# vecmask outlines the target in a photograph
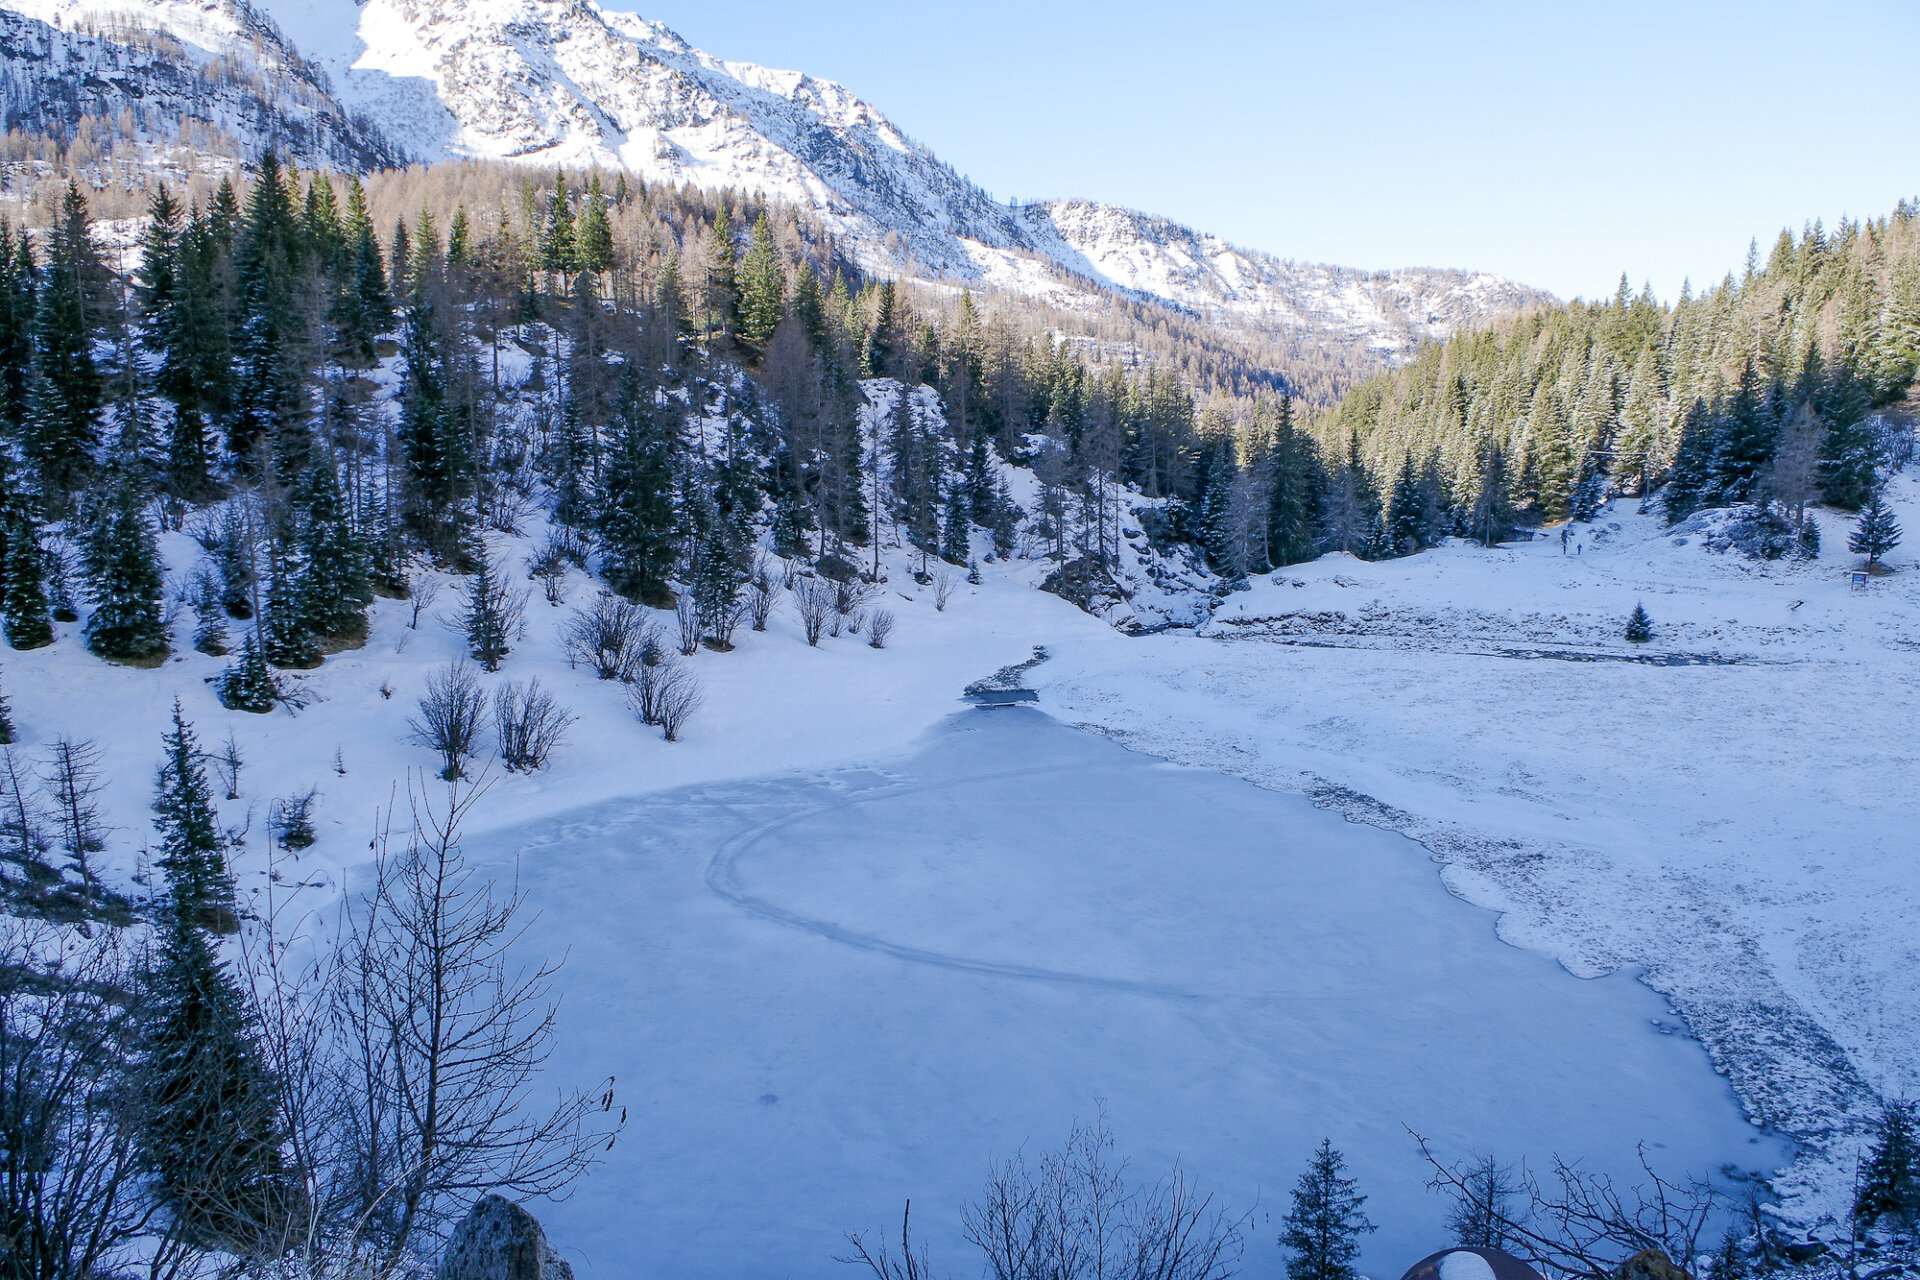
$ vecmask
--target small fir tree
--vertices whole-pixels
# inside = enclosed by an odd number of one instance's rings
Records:
[[[1293,1191],[1291,1207],[1285,1218],[1279,1244],[1288,1252],[1287,1272],[1290,1280],[1355,1280],[1354,1260],[1358,1257],[1360,1236],[1376,1229],[1361,1210],[1367,1197],[1358,1192],[1356,1180],[1346,1176],[1343,1156],[1324,1138]]]
[[[14,744],[16,735],[15,728],[11,718],[11,707],[3,689],[0,689],[0,746]]]
[[[144,511],[144,495],[131,469],[122,468],[86,522],[83,562],[94,611],[86,625],[87,645],[94,653],[113,661],[148,662],[164,657],[169,647],[162,607],[164,583],[155,532]]]
[[[1896,1103],[1887,1106],[1878,1125],[1875,1143],[1862,1174],[1854,1208],[1855,1221],[1870,1229],[1888,1218],[1909,1230],[1920,1220],[1920,1135],[1916,1134],[1914,1107]]]
[[[1863,511],[1855,530],[1849,540],[1849,548],[1855,554],[1867,556],[1869,567],[1877,565],[1880,558],[1900,544],[1902,531],[1890,508],[1886,506],[1883,492],[1876,490]]]
[[[507,584],[502,567],[482,556],[469,583],[462,625],[473,659],[489,672],[497,672],[511,650],[522,612],[522,598]]]
[[[249,631],[244,637],[239,655],[220,677],[216,687],[218,698],[227,709],[262,714],[269,713],[278,702],[278,690],[253,631]]]
[[[1637,603],[1628,621],[1625,632],[1625,639],[1636,644],[1649,642],[1652,637],[1652,627],[1651,620],[1642,603]]]

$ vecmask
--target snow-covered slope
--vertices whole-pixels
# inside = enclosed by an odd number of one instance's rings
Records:
[[[815,210],[873,269],[927,279],[991,283],[1077,307],[1109,290],[1175,307],[1255,337],[1355,345],[1392,359],[1464,325],[1546,300],[1546,295],[1491,275],[1422,269],[1377,274],[1285,261],[1134,211],[1080,201],[1008,207],[955,171],[844,87],[803,74],[722,60],[691,46],[661,24],[581,0],[322,0],[93,0],[4,0],[48,41],[47,32],[102,31],[57,52],[9,55],[9,103],[32,102],[35,83],[88,85],[69,114],[114,114],[128,101],[155,118],[142,126],[177,137],[181,118],[217,123],[247,147],[274,143],[306,163],[363,164],[462,157],[624,168],[653,180],[750,191]],[[240,85],[184,92],[173,82],[223,53],[243,76]],[[153,54],[154,32],[180,43]]]
[[[403,155],[377,126],[341,107],[323,70],[300,55],[267,16],[243,0],[162,0],[94,5],[61,0],[10,0],[0,11],[0,95],[7,127],[70,135],[83,116],[130,123],[142,141],[159,145],[206,145],[220,138],[253,153],[269,146],[305,166],[352,169],[393,164]]]

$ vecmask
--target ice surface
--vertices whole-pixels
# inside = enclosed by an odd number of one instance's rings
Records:
[[[909,756],[877,766],[686,788],[485,837],[470,846],[483,867],[518,871],[543,914],[527,945],[569,955],[555,1080],[616,1077],[631,1127],[570,1203],[542,1212],[584,1276],[838,1276],[843,1231],[894,1227],[907,1196],[943,1270],[973,1269],[956,1232],[959,1203],[977,1193],[991,1158],[1048,1147],[1101,1100],[1139,1175],[1158,1177],[1176,1160],[1231,1207],[1260,1210],[1249,1239],[1248,1274],[1278,1273],[1277,1216],[1310,1149],[1325,1135],[1346,1153],[1382,1229],[1366,1243],[1365,1267],[1391,1275],[1444,1243],[1443,1206],[1427,1193],[1407,1124],[1451,1155],[1568,1156],[1624,1175],[1641,1138],[1667,1171],[1775,1166],[1784,1150],[1752,1130],[1696,1042],[1653,1029],[1664,1003],[1626,974],[1582,982],[1545,957],[1497,941],[1493,916],[1447,895],[1419,845],[1223,775],[1169,765],[1022,710],[954,716]]]

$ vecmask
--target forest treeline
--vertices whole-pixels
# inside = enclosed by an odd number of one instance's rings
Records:
[[[1176,341],[1159,352],[1066,334],[1014,302],[866,277],[818,223],[746,197],[590,175],[465,164],[355,178],[283,170],[269,155],[249,178],[147,192],[144,215],[115,225],[135,246],[111,261],[85,192],[69,181],[46,229],[0,234],[0,555],[7,634],[18,648],[44,643],[85,593],[89,645],[114,660],[156,661],[168,647],[153,521],[191,527],[209,556],[191,587],[203,649],[225,652],[227,621],[252,622],[239,642],[233,700],[260,702],[265,666],[303,667],[359,635],[374,592],[404,594],[410,556],[472,570],[486,529],[511,530],[543,506],[623,595],[657,606],[693,589],[720,620],[742,592],[763,533],[777,553],[850,567],[887,532],[955,565],[1024,545],[1061,563],[1052,585],[1082,603],[1110,589],[1130,519],[1165,550],[1187,549],[1227,581],[1336,550],[1371,558],[1408,554],[1452,534],[1494,543],[1524,526],[1590,516],[1605,496],[1662,493],[1672,520],[1703,507],[1747,507],[1763,554],[1816,551],[1807,505],[1869,506],[1887,458],[1873,410],[1904,397],[1920,360],[1920,226],[1906,203],[1887,218],[1789,234],[1711,291],[1663,307],[1646,292],[1547,309],[1431,347],[1304,421],[1284,389],[1217,386],[1199,407]],[[876,430],[861,429],[873,378],[936,391],[934,413],[897,394]],[[1038,496],[1016,507],[1003,464],[1032,468]]]

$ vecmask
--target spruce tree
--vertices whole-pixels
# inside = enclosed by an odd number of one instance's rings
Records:
[[[740,334],[749,342],[762,345],[769,340],[783,317],[785,306],[785,280],[784,269],[768,218],[763,212],[755,223],[750,245],[742,261],[740,272]]]
[[[0,428],[17,437],[26,425],[31,404],[30,391],[34,361],[34,336],[37,310],[38,274],[30,242],[23,229],[16,241],[10,222],[0,217]]]
[[[614,249],[612,232],[600,179],[597,172],[590,181],[585,208],[578,230],[578,260],[580,269],[597,274],[609,272],[614,268]]]
[[[145,1094],[139,1147],[159,1196],[190,1243],[249,1256],[274,1239],[290,1206],[291,1189],[283,1165],[278,1089],[258,1046],[258,1029],[241,989],[216,952],[208,927],[232,928],[233,887],[224,865],[197,742],[176,703],[155,805],[168,891],[161,910],[159,951],[146,983],[141,1071]]]
[[[297,609],[308,633],[336,641],[355,641],[365,636],[366,610],[373,598],[370,558],[345,509],[344,495],[332,465],[318,458],[312,464],[298,494],[298,559],[302,567],[296,586]]]
[[[462,624],[472,658],[488,672],[497,672],[511,651],[520,618],[520,604],[511,587],[505,582],[503,568],[482,554],[470,580]]]
[[[0,689],[0,746],[14,744],[16,734],[15,729],[11,716],[11,707],[3,689]]]
[[[261,714],[271,712],[279,699],[277,686],[269,670],[262,650],[253,632],[249,630],[245,634],[237,659],[225,669],[216,684],[217,695],[222,705],[230,710]]]
[[[1667,470],[1664,497],[1664,509],[1669,524],[1678,523],[1712,499],[1714,482],[1713,460],[1717,447],[1717,430],[1703,398],[1696,398],[1688,409],[1680,429],[1679,441],[1671,467]]]
[[[268,551],[268,571],[263,615],[261,619],[262,651],[266,662],[279,669],[308,669],[319,665],[322,656],[309,624],[299,580],[304,568],[292,548],[270,543]]]
[[[93,353],[94,334],[102,321],[95,281],[106,273],[94,240],[86,202],[71,181],[51,241],[36,322],[37,354],[32,407],[25,435],[26,452],[35,469],[46,498],[58,511],[89,476],[99,439],[99,416],[104,403],[105,385]]]
[[[10,452],[0,443],[0,610],[7,642],[16,649],[29,650],[45,646],[53,640],[45,582],[46,555],[39,541],[38,525],[26,486],[15,472]]]
[[[603,571],[609,586],[624,597],[661,608],[672,601],[668,582],[676,556],[677,526],[674,502],[678,436],[655,409],[653,390],[630,364],[624,371],[614,414],[612,447],[596,522],[603,552]]]
[[[83,565],[94,610],[85,627],[88,649],[113,661],[150,662],[164,657],[170,647],[162,610],[164,583],[155,532],[145,513],[145,494],[131,467],[117,467],[104,492],[92,502],[83,536]]]
[[[1887,1106],[1879,1122],[1873,1148],[1861,1173],[1854,1209],[1854,1219],[1869,1230],[1889,1217],[1910,1230],[1920,1219],[1920,1135],[1916,1135],[1914,1108],[1896,1103]]]
[[[1891,509],[1885,504],[1883,491],[1876,490],[1862,512],[1857,525],[1849,540],[1849,548],[1855,554],[1867,556],[1870,568],[1878,565],[1879,558],[1900,544],[1902,531]]]
[[[561,171],[555,174],[555,190],[551,197],[541,245],[542,266],[548,271],[566,275],[579,270],[579,255],[575,231],[575,222],[566,185],[565,173]]]
[[[949,488],[945,505],[939,552],[942,559],[956,566],[965,565],[970,557],[971,505],[965,481],[956,480]]]
[[[1289,1280],[1356,1280],[1353,1264],[1359,1253],[1358,1237],[1376,1229],[1361,1210],[1367,1197],[1358,1192],[1356,1180],[1345,1176],[1344,1158],[1324,1138],[1296,1185],[1279,1242],[1288,1253],[1287,1270]]]
[[[1421,481],[1411,457],[1404,458],[1395,481],[1385,518],[1390,556],[1412,555],[1429,544],[1433,534],[1428,515],[1428,501],[1422,490]]]
[[[1627,641],[1638,644],[1650,641],[1652,637],[1652,622],[1642,603],[1638,603],[1629,618],[1624,635]]]
[[[305,334],[299,304],[306,250],[290,187],[271,151],[263,157],[238,236],[234,260],[239,309],[234,356],[237,371],[235,409],[229,431],[230,449],[241,463],[256,475],[270,475],[283,486],[293,484],[305,468],[311,446],[300,355]]]

